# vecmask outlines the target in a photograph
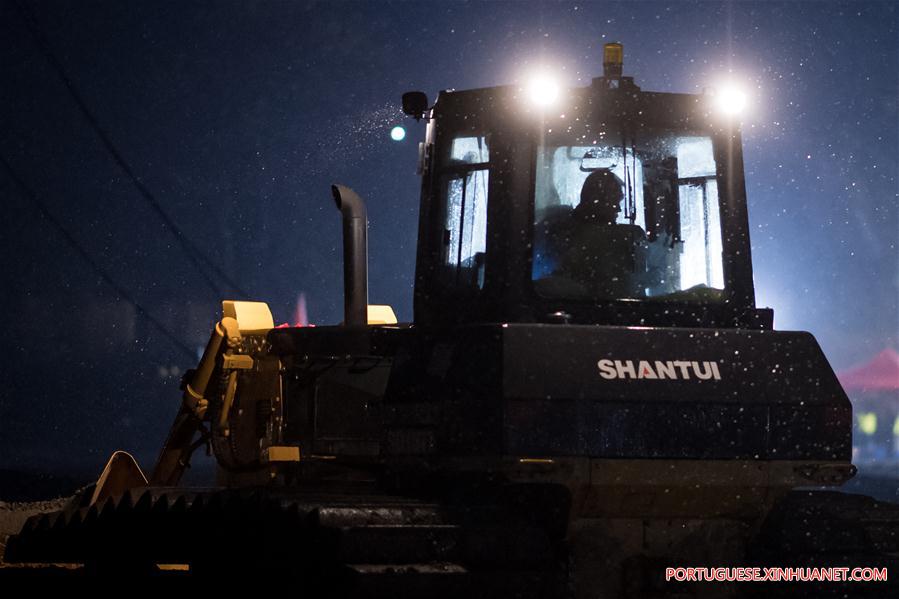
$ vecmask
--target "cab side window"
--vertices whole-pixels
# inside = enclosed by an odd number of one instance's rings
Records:
[[[446,284],[456,286],[476,286],[482,289],[486,250],[488,190],[489,184],[489,150],[486,136],[468,136],[453,138],[448,158],[441,167],[441,190],[444,208],[442,247],[442,262],[445,267]]]
[[[680,288],[687,289],[698,285],[720,289],[724,287],[721,231],[718,190],[712,143],[708,137],[685,138],[677,147],[680,225],[682,244],[682,255],[680,261]]]

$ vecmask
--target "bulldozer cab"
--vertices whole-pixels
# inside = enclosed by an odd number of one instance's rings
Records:
[[[631,79],[608,72],[588,86],[561,91],[555,103],[539,105],[529,89],[512,86],[440,93],[435,105],[424,112],[428,127],[421,154],[422,190],[415,298],[416,323],[491,322],[568,322],[589,324],[771,328],[771,312],[755,308],[739,126],[716,113],[709,94],[644,93]]]

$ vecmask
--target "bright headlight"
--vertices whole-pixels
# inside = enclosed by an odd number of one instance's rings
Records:
[[[536,105],[542,107],[547,107],[553,105],[558,101],[561,92],[559,84],[552,78],[542,73],[531,78],[527,86],[527,94],[530,100]]]
[[[746,108],[748,104],[748,96],[743,90],[736,86],[732,85],[726,85],[714,91],[714,104],[719,111],[726,115],[733,116],[741,114]]]

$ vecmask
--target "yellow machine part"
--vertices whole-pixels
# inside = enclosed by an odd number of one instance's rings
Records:
[[[145,487],[149,484],[147,479],[134,458],[128,453],[124,451],[115,451],[107,463],[96,484],[90,500],[90,505],[101,502],[110,497],[119,495],[131,489]]]
[[[390,305],[368,305],[367,319],[369,325],[388,325],[397,324],[397,319],[395,314]]]
[[[279,462],[299,462],[301,458],[299,447],[293,446],[270,446],[265,450],[264,455],[265,460],[270,463]]]
[[[237,322],[241,332],[266,330],[274,327],[273,317],[267,303],[262,302],[226,300],[222,302],[223,317],[227,317],[234,318]]]

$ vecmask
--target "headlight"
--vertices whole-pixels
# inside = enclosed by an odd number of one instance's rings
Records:
[[[727,84],[715,89],[709,90],[714,106],[719,112],[729,116],[735,116],[744,112],[748,105],[748,95],[740,88],[732,84]]]
[[[526,88],[528,97],[532,103],[540,107],[547,107],[556,103],[559,99],[561,92],[559,84],[552,78],[544,74],[538,74],[531,78]]]

